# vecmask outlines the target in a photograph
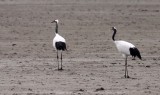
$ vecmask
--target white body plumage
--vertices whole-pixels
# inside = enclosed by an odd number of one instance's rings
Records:
[[[55,36],[53,40],[53,46],[57,51],[56,46],[56,42],[62,42],[66,43],[65,39],[61,36],[59,34],[55,33]]]
[[[122,55],[124,57],[131,55],[129,50],[130,48],[134,48],[135,46],[134,45],[130,43],[125,41],[120,40],[118,41],[114,41],[115,44],[118,50]]]

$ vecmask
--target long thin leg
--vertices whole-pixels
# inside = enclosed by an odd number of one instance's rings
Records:
[[[127,63],[127,56],[125,59],[125,78],[129,78],[128,74]]]
[[[63,69],[62,66],[63,68],[62,63],[62,50],[61,52],[61,70],[63,70]]]
[[[58,69],[59,71],[59,61],[58,50],[57,51],[57,57]]]
[[[126,64],[127,64],[126,61],[127,62],[125,57],[125,77],[126,79],[126,71],[127,67]]]

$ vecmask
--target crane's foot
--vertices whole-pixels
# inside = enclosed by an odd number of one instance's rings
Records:
[[[60,68],[57,70],[61,71],[64,69]]]
[[[130,78],[128,75],[124,75],[126,79],[127,78]]]

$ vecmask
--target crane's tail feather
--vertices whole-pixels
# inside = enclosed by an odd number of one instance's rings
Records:
[[[134,57],[136,57],[136,55],[139,59],[143,60],[142,59],[141,55],[139,51],[136,47],[128,49],[130,50],[130,54]]]

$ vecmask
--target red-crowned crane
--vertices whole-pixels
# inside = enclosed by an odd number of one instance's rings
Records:
[[[122,55],[125,59],[125,78],[129,78],[128,74],[127,63],[127,57],[131,55],[133,58],[134,60],[136,56],[137,57],[140,59],[141,59],[141,56],[139,50],[132,44],[128,42],[121,40],[115,40],[115,35],[117,31],[118,30],[114,27],[112,27],[113,32],[112,39],[114,42],[118,50]]]
[[[64,38],[58,34],[58,26],[59,20],[57,19],[53,21],[50,23],[55,23],[56,24],[55,31],[55,36],[53,40],[53,47],[56,49],[57,53],[57,58],[58,66],[58,70],[63,70],[62,66],[62,51],[68,50],[66,48],[66,42]],[[59,69],[59,60],[58,51],[60,51],[61,53],[61,66]]]

